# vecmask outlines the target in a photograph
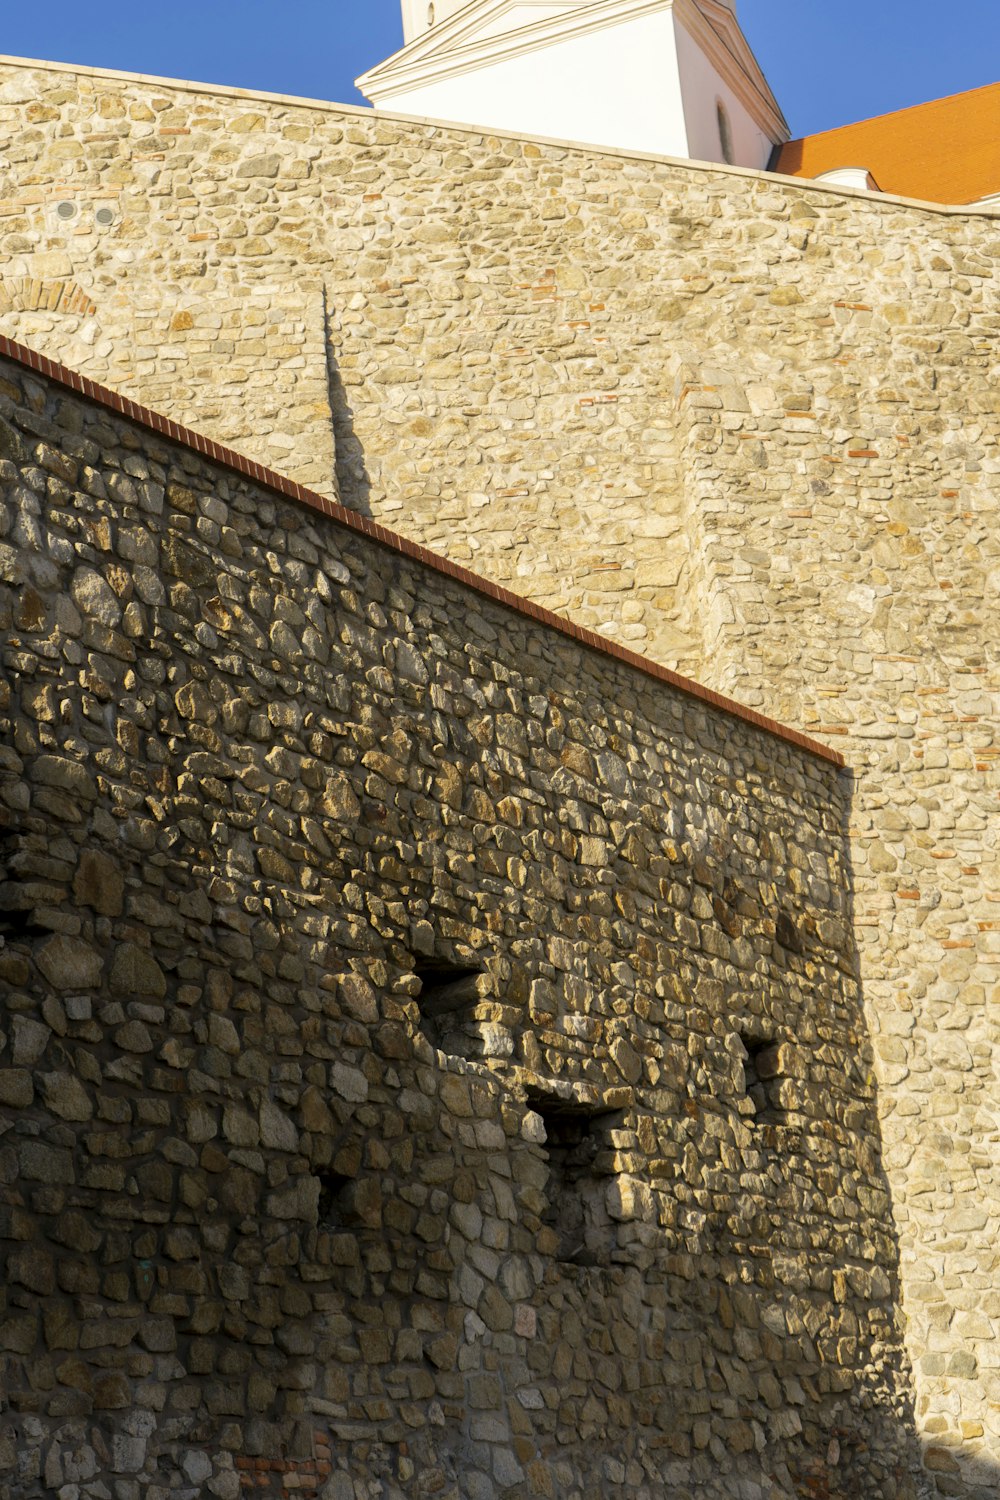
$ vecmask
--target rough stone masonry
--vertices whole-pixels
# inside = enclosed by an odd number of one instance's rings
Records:
[[[138,1500],[252,1494],[481,1500],[518,1496],[791,1500],[798,1495],[915,1497],[919,1462],[898,1304],[898,1269],[853,938],[847,835],[849,783],[831,760],[610,656],[337,519],[295,502],[7,360],[0,369],[0,619],[5,635],[0,801],[2,1231],[0,1474],[7,1500]]]
[[[997,819],[998,650],[992,623],[1000,590],[996,214],[950,212],[769,177],[486,134],[288,100],[10,62],[0,66],[0,294],[4,329],[77,368],[240,447],[528,596],[841,746],[857,774],[849,821],[856,940],[865,1014],[872,1038],[918,1426],[939,1493],[994,1495],[1000,1463],[1000,1180],[996,1135],[1000,919]]]

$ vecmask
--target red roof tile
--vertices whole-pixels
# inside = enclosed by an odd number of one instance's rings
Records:
[[[813,178],[839,167],[866,167],[882,192],[926,201],[963,205],[1000,193],[1000,83],[991,85],[789,142],[777,149],[770,168],[785,175]]]

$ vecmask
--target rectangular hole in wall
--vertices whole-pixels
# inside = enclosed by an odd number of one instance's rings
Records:
[[[780,1101],[780,1090],[783,1079],[780,1068],[780,1044],[769,1038],[744,1034],[740,1038],[747,1055],[744,1065],[745,1091],[754,1107],[753,1123],[758,1126],[787,1124],[787,1113]]]
[[[356,1229],[361,1223],[353,1202],[356,1179],[343,1175],[327,1168],[317,1174],[319,1182],[318,1211],[318,1227],[322,1232],[334,1233]]]
[[[470,1060],[483,1057],[484,1051],[482,1032],[476,1013],[480,1002],[480,988],[484,970],[435,957],[417,962],[414,971],[421,985],[417,1000],[422,1029],[429,1042],[440,1051]]]
[[[529,1090],[529,1107],[543,1119],[547,1139],[542,1148],[549,1170],[543,1220],[557,1237],[556,1257],[563,1262],[578,1265],[606,1265],[616,1244],[615,1226],[607,1210],[606,1196],[611,1173],[598,1169],[598,1158],[612,1149],[609,1131],[622,1121],[622,1114]]]
[[[804,945],[801,931],[795,921],[785,911],[779,911],[775,920],[775,936],[777,943],[789,953],[796,955],[802,955],[804,951]]]
[[[22,859],[31,857],[22,849],[22,840],[11,828],[0,828],[0,937],[14,942],[32,940],[53,931],[51,925],[46,922],[37,920],[37,898],[30,874],[25,875],[19,867]]]

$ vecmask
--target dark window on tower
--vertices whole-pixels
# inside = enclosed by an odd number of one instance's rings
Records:
[[[787,1116],[780,1099],[782,1079],[780,1068],[780,1045],[771,1039],[750,1035],[742,1035],[741,1040],[747,1054],[744,1064],[745,1091],[754,1108],[753,1123],[758,1126],[786,1124]]]
[[[357,1180],[328,1169],[318,1173],[319,1189],[317,1209],[318,1226],[322,1231],[333,1232],[356,1229],[361,1220],[355,1210],[353,1199]]]
[[[423,1033],[434,1047],[451,1055],[471,1059],[483,1057],[484,1046],[477,1012],[480,1002],[480,985],[483,969],[435,958],[416,963],[414,971],[422,984],[417,999]]]
[[[800,932],[792,918],[785,911],[779,911],[775,920],[775,934],[776,940],[786,951],[800,956],[803,952],[803,944]]]
[[[542,1117],[547,1135],[543,1150],[549,1169],[543,1220],[558,1238],[557,1259],[576,1265],[605,1265],[615,1242],[614,1226],[606,1207],[606,1192],[612,1172],[598,1160],[612,1149],[608,1133],[621,1116],[547,1095],[529,1094],[529,1106]]]

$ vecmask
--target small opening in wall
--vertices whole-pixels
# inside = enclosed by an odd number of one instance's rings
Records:
[[[57,215],[59,219],[67,222],[71,221],[77,217],[79,212],[78,205],[70,200],[63,200],[58,203],[56,210]]]
[[[484,1043],[477,1015],[483,969],[435,957],[415,964],[415,971],[421,986],[417,1002],[424,1034],[434,1047],[451,1055],[471,1059],[484,1056]]]
[[[754,1108],[754,1123],[758,1126],[786,1124],[787,1114],[780,1101],[780,1092],[782,1080],[779,1061],[780,1045],[772,1039],[743,1034],[740,1038],[747,1055],[744,1065],[745,1091]]]
[[[775,920],[775,935],[777,943],[789,952],[799,956],[803,951],[802,937],[795,923],[789,915],[783,911],[779,911]]]
[[[0,832],[0,883],[3,887],[3,893],[0,897],[0,938],[12,941],[27,941],[49,933],[52,929],[38,920],[34,894],[24,882],[25,878],[18,870],[17,857],[21,850],[22,841],[12,828],[2,828]]]
[[[357,1228],[360,1222],[353,1203],[354,1179],[326,1169],[317,1174],[319,1182],[318,1213],[318,1228],[329,1233]]]
[[[109,227],[115,222],[115,214],[113,209],[105,206],[97,209],[95,215],[95,221],[101,227]]]
[[[608,1133],[620,1114],[543,1094],[529,1093],[529,1105],[543,1120],[547,1139],[543,1147],[549,1170],[543,1221],[558,1237],[557,1259],[571,1264],[592,1266],[606,1263],[615,1244],[614,1226],[607,1209],[606,1194],[612,1172],[599,1169],[599,1158],[612,1149]]]
[[[22,909],[0,909],[0,937],[13,942],[32,940],[50,933],[51,929],[38,921],[33,907],[26,907]]]

